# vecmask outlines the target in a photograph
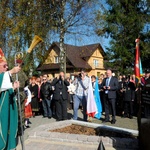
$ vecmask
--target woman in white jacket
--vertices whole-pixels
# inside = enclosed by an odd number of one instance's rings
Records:
[[[25,115],[25,127],[28,128],[29,128],[29,118],[32,117],[32,111],[30,101],[31,103],[32,96],[30,91],[28,87],[29,83],[29,81],[28,79],[25,83],[25,86],[24,91],[26,95],[25,104],[25,111],[24,109]]]
[[[72,110],[73,108],[73,99],[74,93],[76,89],[75,85],[71,82],[73,82],[70,78],[69,81],[70,85],[68,87],[69,96],[69,100],[71,107]]]

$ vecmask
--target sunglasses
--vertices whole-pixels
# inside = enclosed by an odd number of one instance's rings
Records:
[[[8,66],[8,64],[5,64],[0,66],[3,66],[3,68],[7,68]]]
[[[43,79],[44,82],[46,79]]]

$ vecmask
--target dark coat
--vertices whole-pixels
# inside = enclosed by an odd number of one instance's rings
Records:
[[[123,83],[123,81],[119,81],[118,84],[118,89],[119,91],[122,90],[123,86],[124,81]]]
[[[34,99],[38,99],[38,85],[37,84],[33,85],[35,86],[29,85],[29,90],[30,90],[32,95],[33,95],[35,96],[31,98]]]
[[[32,111],[38,111],[39,108],[38,103],[39,103],[38,100],[38,86],[36,83],[34,86],[30,85],[29,88],[31,92],[32,95],[34,95],[32,98],[31,103]]]
[[[145,84],[147,85],[150,84],[150,76],[149,78],[145,80]]]
[[[108,98],[111,99],[116,99],[116,92],[118,89],[118,85],[119,87],[118,83],[118,79],[115,77],[111,77],[109,84],[110,88],[108,91]],[[106,85],[106,79],[108,78],[105,78],[102,83],[102,89],[104,85],[105,87]],[[105,93],[105,90],[104,91]]]
[[[48,82],[44,83],[42,83],[40,90],[40,95],[42,99],[49,99],[49,101],[52,94],[52,87],[50,83]]]
[[[68,91],[67,93],[68,89],[67,86],[69,86],[69,83],[66,79],[63,81],[59,79],[56,78],[52,81],[51,85],[54,86],[53,97],[54,100],[60,100],[60,99],[62,95],[63,100],[67,100],[68,98]]]
[[[124,88],[123,95],[123,100],[126,101],[131,101],[135,99],[135,90],[136,88],[134,83],[132,82],[124,82],[123,85],[123,90]]]

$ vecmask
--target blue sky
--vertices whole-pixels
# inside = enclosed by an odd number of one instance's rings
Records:
[[[97,36],[97,34],[93,31],[95,30],[91,31],[90,31],[89,35],[86,36],[86,35],[79,34],[69,35],[66,34],[64,42],[66,43],[64,44],[68,44],[78,46],[90,45],[91,44],[100,43],[104,50],[105,51],[107,50],[105,49],[111,45],[109,45],[110,39],[110,38],[103,37]],[[54,42],[59,42],[59,36],[56,34],[55,34],[50,38],[52,44]],[[86,33],[86,29],[82,29],[85,30]]]
[[[90,33],[86,36],[87,35],[84,35],[80,34],[82,35],[76,34],[78,35],[71,36],[73,38],[70,38],[70,36],[67,36],[65,38],[65,43],[79,46],[87,45],[96,43],[100,43],[104,50],[105,51],[106,51],[106,47],[107,47],[111,46],[109,44],[110,38],[101,37],[97,36],[97,35],[94,30],[94,27],[90,26],[92,27],[88,27],[84,26],[86,27],[80,27],[80,29],[75,29],[78,30],[84,30],[80,32],[88,32]],[[91,9],[91,12],[90,12],[90,9],[87,13],[87,16],[89,11],[89,13],[93,13],[92,12],[100,9],[102,10],[100,11],[104,11],[101,9],[102,8],[103,5],[104,8],[106,11],[108,8],[108,6],[105,1],[97,0],[99,1],[96,5],[95,3]],[[100,8],[100,6],[101,4],[102,6]],[[86,29],[87,28],[89,29]]]
[[[78,46],[82,46],[91,44],[100,43],[104,50],[105,51],[106,51],[106,47],[109,47],[109,44],[110,38],[100,37],[96,35],[97,34],[93,32],[90,36],[85,36],[81,35],[80,38],[78,34],[78,36],[74,36],[74,38],[72,35],[72,38],[66,36],[65,41],[65,43]]]

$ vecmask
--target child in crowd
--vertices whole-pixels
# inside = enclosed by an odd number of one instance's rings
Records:
[[[25,117],[25,128],[29,128],[30,127],[29,124],[29,118],[32,117],[32,111],[30,101],[31,103],[31,93],[28,87],[29,84],[29,80],[25,81],[25,86],[24,91],[26,96],[25,103],[25,111],[24,109]]]

